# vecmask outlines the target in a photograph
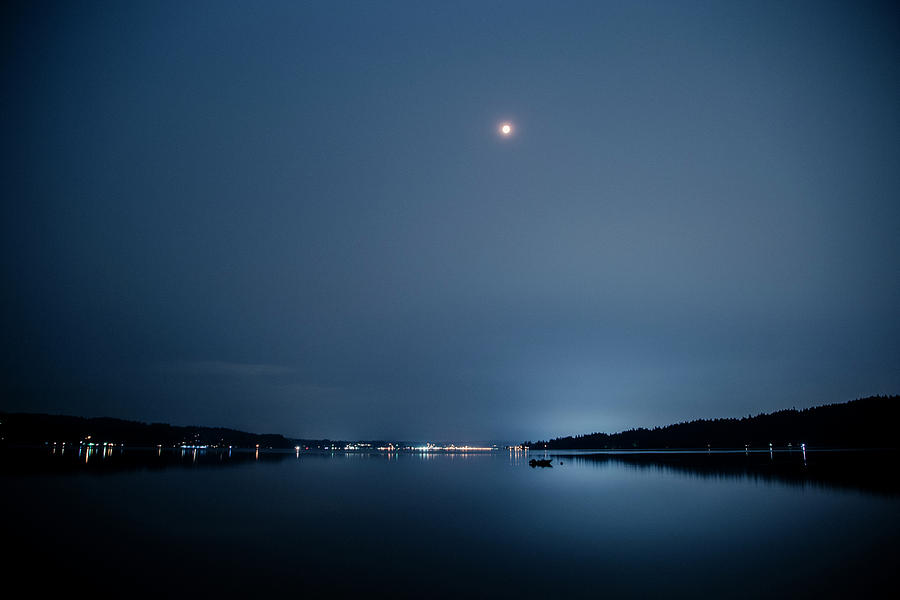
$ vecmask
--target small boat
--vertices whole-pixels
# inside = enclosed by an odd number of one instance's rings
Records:
[[[533,468],[537,467],[541,467],[543,468],[548,467],[552,467],[552,459],[531,459],[528,464]]]

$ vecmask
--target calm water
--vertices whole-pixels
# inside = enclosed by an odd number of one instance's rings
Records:
[[[125,451],[85,458],[70,450],[65,457],[42,450],[0,452],[4,546],[15,550],[2,569],[5,587],[22,580],[35,593],[89,588],[94,594],[155,595],[193,594],[253,597],[268,594],[302,596],[483,597],[822,597],[873,596],[881,585],[895,586],[900,523],[895,453],[811,453],[805,463],[799,452],[778,454],[556,456],[552,468],[529,468],[527,460],[504,453],[463,455],[296,455],[292,453],[235,454]]]

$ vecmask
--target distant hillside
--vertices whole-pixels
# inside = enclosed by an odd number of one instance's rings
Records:
[[[147,423],[109,418],[86,418],[70,416],[23,413],[0,413],[0,436],[3,444],[28,444],[50,442],[81,442],[91,436],[90,441],[99,443],[106,442],[136,446],[155,446],[159,444],[170,446],[185,444],[248,447],[292,448],[294,443],[280,434],[255,434],[231,429],[194,426],[181,427],[162,423]]]
[[[559,438],[546,441],[526,442],[531,448],[564,449],[718,448],[768,447],[771,442],[776,448],[804,443],[811,447],[899,448],[897,428],[900,421],[900,396],[875,396],[838,404],[827,405],[801,410],[791,409],[737,419],[733,418],[708,420],[703,419],[650,429],[640,428],[612,434],[597,433]]]

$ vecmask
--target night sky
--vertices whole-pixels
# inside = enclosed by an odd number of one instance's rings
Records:
[[[5,2],[2,12],[2,374],[0,409],[223,426],[312,437],[472,440],[519,440],[838,402],[900,389],[900,15],[896,5],[860,2],[179,2]],[[497,134],[504,120],[516,128],[507,140]]]

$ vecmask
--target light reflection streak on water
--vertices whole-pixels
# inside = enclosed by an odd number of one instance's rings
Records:
[[[525,459],[527,454],[526,450],[520,446],[516,446],[509,449],[509,460],[512,465],[517,466],[525,463]]]

